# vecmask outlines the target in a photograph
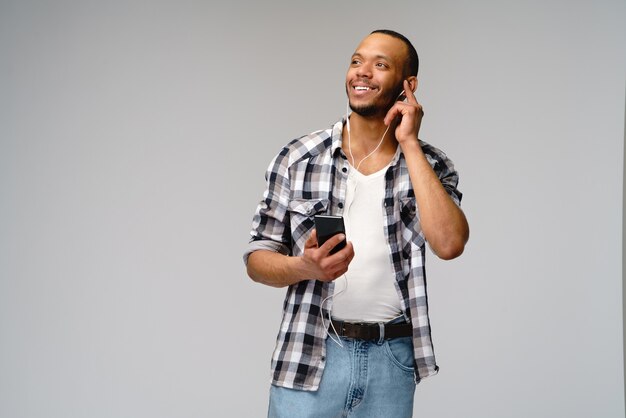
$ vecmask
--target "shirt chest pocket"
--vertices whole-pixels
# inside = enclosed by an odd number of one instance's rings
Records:
[[[314,216],[320,214],[326,213],[329,203],[328,199],[294,199],[289,202],[288,206],[290,217],[290,222],[292,238],[296,247],[304,248],[304,239],[308,238],[308,233],[314,226]]]

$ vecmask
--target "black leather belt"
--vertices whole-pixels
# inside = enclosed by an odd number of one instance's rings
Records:
[[[378,323],[354,323],[335,320],[332,320],[332,324],[338,335],[342,337],[365,340],[379,340],[381,328]],[[402,337],[412,336],[412,325],[409,323],[397,323],[393,324],[385,324],[383,338],[388,339]],[[329,332],[333,333],[332,327],[329,327]]]

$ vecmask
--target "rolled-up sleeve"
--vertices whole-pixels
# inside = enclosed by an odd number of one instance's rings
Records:
[[[459,175],[455,169],[452,161],[446,158],[445,160],[444,167],[440,174],[439,173],[440,180],[444,188],[457,206],[461,207],[462,194],[458,188],[459,179]]]
[[[452,161],[447,156],[443,151],[427,143],[420,141],[423,150],[431,166],[440,180],[442,185],[448,194],[457,206],[461,207],[462,193],[458,188],[459,176]]]
[[[247,265],[249,255],[253,252],[259,250],[268,250],[287,255],[291,254],[291,240],[290,221],[288,207],[290,193],[288,148],[286,146],[270,163],[265,176],[267,184],[262,200],[257,207],[253,220],[250,240],[247,248],[243,255],[243,261]]]

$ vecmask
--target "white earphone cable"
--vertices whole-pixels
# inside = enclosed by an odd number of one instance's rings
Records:
[[[326,301],[346,291],[348,287],[348,282],[347,275],[345,274],[342,276],[345,280],[345,287],[338,292],[328,296],[322,300],[320,307],[320,314],[322,322],[322,325],[327,336],[334,342],[343,348],[343,345],[341,341],[337,331],[334,326],[331,315],[329,310],[328,318],[330,327],[333,331],[336,337],[336,340],[328,330],[329,327],[327,327],[324,320],[323,307]]]

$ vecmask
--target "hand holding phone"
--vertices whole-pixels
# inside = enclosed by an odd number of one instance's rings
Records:
[[[302,257],[300,266],[307,279],[313,279],[323,281],[331,281],[336,279],[346,273],[351,262],[354,256],[354,250],[351,243],[346,241],[344,221],[342,217],[338,216],[319,215],[315,217],[315,228],[307,239]],[[339,234],[343,236],[336,236]]]
[[[330,215],[316,215],[314,219],[317,235],[318,247],[320,247],[329,239],[333,236],[340,233],[345,235],[345,227],[343,217]],[[346,240],[344,239],[331,250],[329,254],[334,254],[342,249],[346,246]]]

